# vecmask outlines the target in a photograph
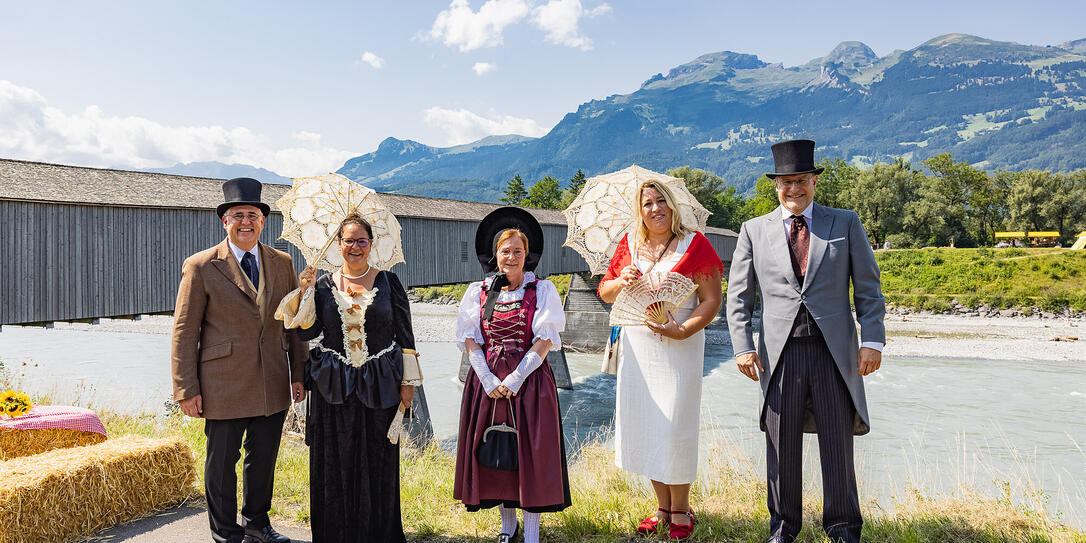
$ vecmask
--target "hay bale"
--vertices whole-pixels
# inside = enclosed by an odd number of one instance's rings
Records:
[[[156,439],[125,436],[93,445],[61,449],[0,462],[0,543],[62,542],[137,518],[180,502],[194,495],[196,478],[194,453],[187,443],[178,438]]]
[[[4,460],[37,454],[55,449],[90,445],[102,442],[106,439],[106,435],[94,432],[55,428],[51,429],[18,429],[0,428],[0,460]]]

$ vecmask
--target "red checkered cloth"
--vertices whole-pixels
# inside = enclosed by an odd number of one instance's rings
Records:
[[[64,429],[98,433],[106,436],[106,430],[100,419],[93,411],[83,408],[67,406],[47,406],[37,405],[23,415],[15,418],[0,417],[0,428],[28,430],[41,429]]]

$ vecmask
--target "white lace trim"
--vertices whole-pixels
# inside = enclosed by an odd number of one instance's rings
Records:
[[[355,367],[361,367],[371,360],[376,359],[394,350],[396,343],[390,343],[388,347],[373,355],[369,354],[365,333],[365,311],[372,303],[378,291],[378,288],[372,288],[357,298],[352,298],[338,289],[332,289],[341,319],[341,330],[343,337],[343,349],[349,356],[345,357],[337,351],[325,347],[320,343],[316,346],[323,352],[331,353],[343,363]],[[353,340],[358,347],[352,347],[352,338],[348,331],[349,327],[358,326],[358,332]]]

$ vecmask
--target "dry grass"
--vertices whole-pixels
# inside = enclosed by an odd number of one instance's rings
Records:
[[[0,543],[62,542],[160,510],[193,496],[195,491],[195,459],[188,443],[180,439],[150,439],[142,437],[125,436],[93,445],[61,449],[0,462]]]
[[[891,513],[874,502],[864,504],[864,540],[879,543],[961,542],[1086,543],[1086,533],[1062,526],[1044,506],[1044,496],[1011,497],[1009,487],[1003,496],[984,496],[965,488],[951,497],[930,497],[914,488],[897,498]],[[569,457],[573,506],[560,513],[543,515],[542,539],[549,542],[630,542],[634,526],[657,507],[647,481],[618,469],[602,437],[589,443]],[[708,466],[693,487],[691,500],[699,520],[692,541],[761,543],[766,537],[768,522],[764,473],[749,457],[721,436],[715,436],[708,452]],[[433,446],[419,449],[404,447],[401,457],[401,495],[403,522],[410,540],[430,542],[492,541],[500,523],[495,510],[469,514],[452,496],[455,459],[448,451]],[[304,523],[309,520],[308,450],[298,439],[284,438],[277,467],[273,514],[284,520]],[[103,419],[110,431],[180,436],[189,441],[202,459],[203,451],[202,423],[177,417],[126,417],[106,414]],[[820,493],[809,493],[805,498],[805,525],[799,543],[828,542],[820,527]]]
[[[3,427],[0,431],[0,460],[4,460],[37,454],[55,449],[89,445],[99,443],[105,440],[107,436],[94,432],[88,432],[66,429],[28,429],[14,430]]]

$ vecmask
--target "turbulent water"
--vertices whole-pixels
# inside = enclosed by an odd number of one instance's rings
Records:
[[[905,358],[886,356],[881,370],[866,379],[872,432],[856,439],[862,500],[877,499],[886,509],[908,485],[926,492],[951,493],[965,485],[995,495],[1006,481],[1015,500],[1036,489],[1050,496],[1050,511],[1060,511],[1065,522],[1086,527],[1086,362],[1013,362],[985,360],[979,352],[976,359]],[[25,391],[48,394],[57,403],[76,403],[130,413],[160,412],[170,394],[169,335],[160,333],[6,327],[0,331],[0,360]],[[729,345],[707,345],[701,426],[703,466],[712,454],[736,454],[758,473],[764,472],[764,439],[757,426],[760,393],[757,384],[737,372]],[[576,389],[559,395],[571,452],[582,439],[606,438],[613,424],[615,377],[598,373],[600,355],[569,354],[568,358]],[[456,378],[460,354],[453,343],[419,343],[429,405],[436,435],[448,447],[455,440],[461,388]],[[819,485],[816,441],[809,436],[805,461],[809,485]]]

